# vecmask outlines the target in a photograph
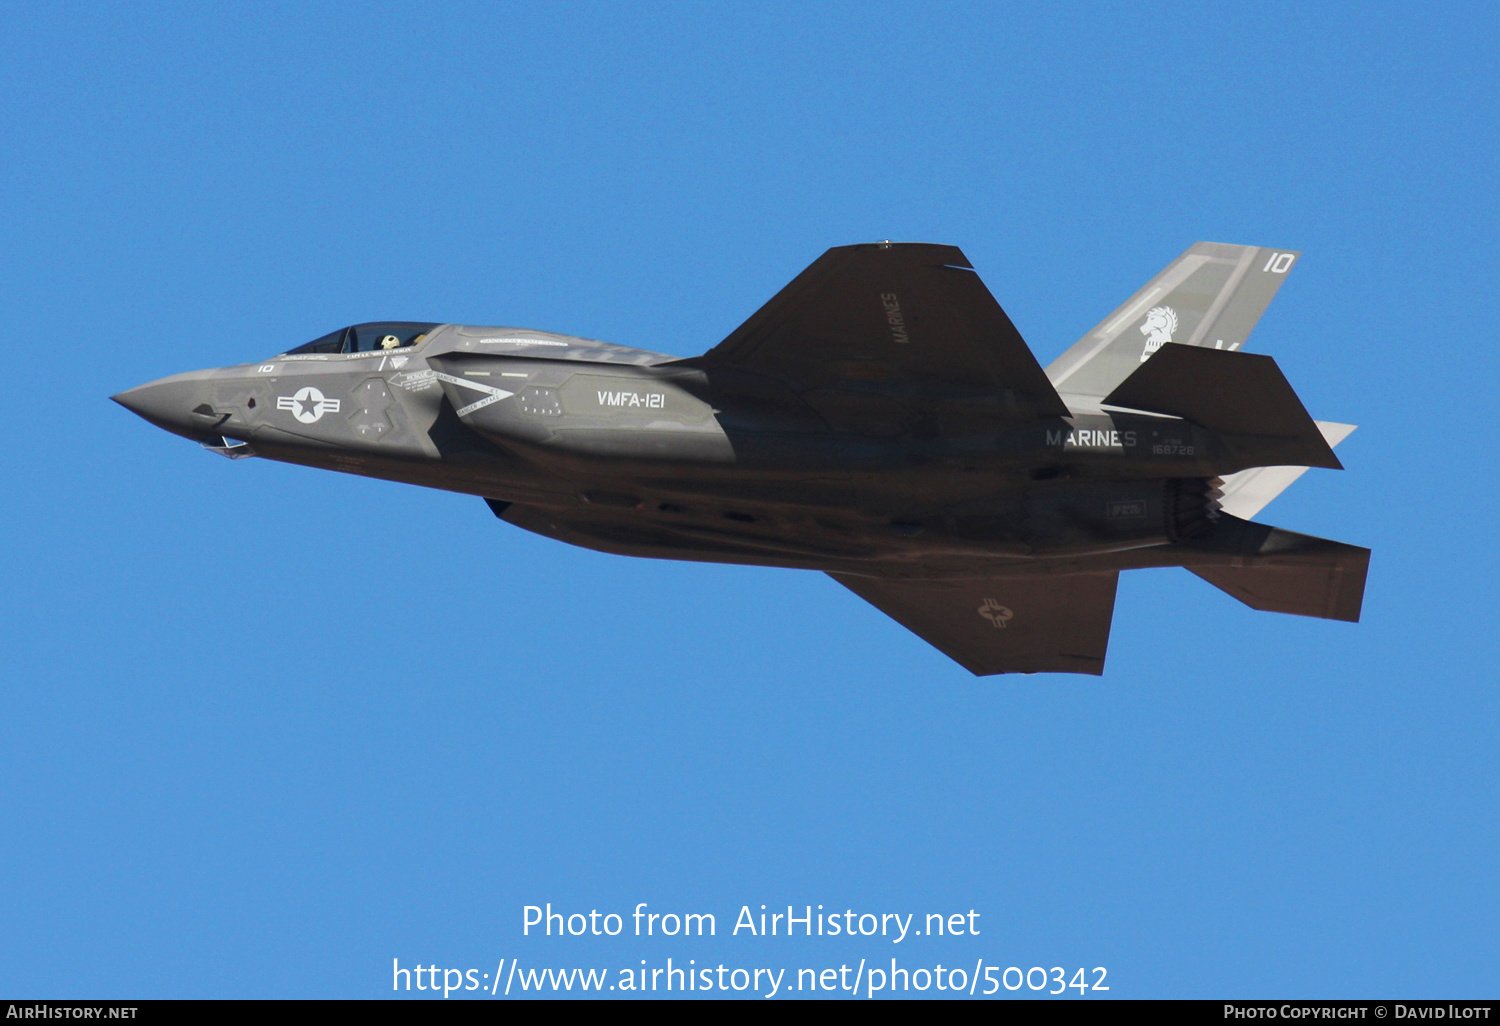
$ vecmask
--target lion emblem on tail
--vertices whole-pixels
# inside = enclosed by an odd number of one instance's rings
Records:
[[[1140,361],[1145,362],[1165,344],[1172,341],[1172,335],[1176,332],[1178,325],[1177,315],[1171,307],[1162,306],[1151,309],[1147,314],[1144,322],[1139,329],[1141,333],[1148,336]]]

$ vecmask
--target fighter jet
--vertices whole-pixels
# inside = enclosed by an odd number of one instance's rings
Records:
[[[1249,334],[1301,254],[1287,249],[1196,243],[1044,370],[961,251],[953,246],[883,242],[830,249],[717,346],[690,359],[532,329],[402,321],[355,324],[258,362],[171,376],[112,397],[148,421],[230,458],[253,456],[482,496],[500,520],[563,542],[623,555],[821,570],[974,673],[1102,673],[1120,570],[1180,565],[1255,609],[1357,622],[1370,551],[1249,520],[1308,467],[1342,469],[1331,448],[1354,428],[1313,421],[1272,358],[1242,351]]]

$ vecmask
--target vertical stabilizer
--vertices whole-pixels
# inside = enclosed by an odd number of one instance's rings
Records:
[[[1241,348],[1300,255],[1297,251],[1201,242],[1190,248],[1047,368],[1047,375],[1059,393],[1098,398],[1107,394],[1168,342],[1235,351]]]

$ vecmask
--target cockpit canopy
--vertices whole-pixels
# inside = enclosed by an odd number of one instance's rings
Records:
[[[304,354],[329,354],[367,352],[403,348],[415,345],[439,325],[435,323],[417,322],[370,322],[343,328],[288,351],[285,355]]]

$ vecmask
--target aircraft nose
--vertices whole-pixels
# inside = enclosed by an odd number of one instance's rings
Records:
[[[110,397],[116,402],[151,423],[173,433],[197,440],[216,434],[213,429],[224,419],[207,401],[207,377],[210,372],[201,371],[167,377],[126,391]]]

